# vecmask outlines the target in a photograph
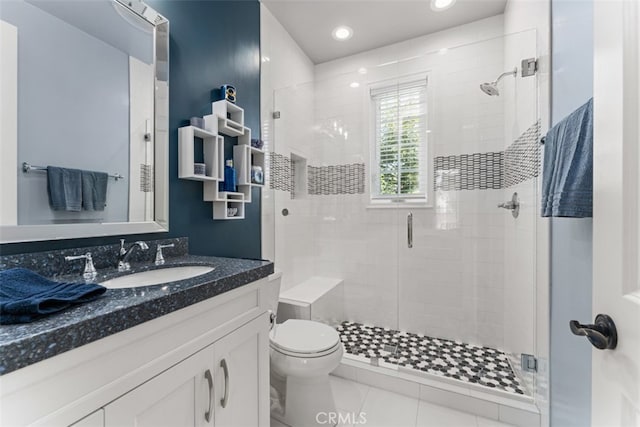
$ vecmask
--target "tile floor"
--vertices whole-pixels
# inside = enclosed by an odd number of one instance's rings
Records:
[[[500,350],[417,334],[346,321],[337,327],[346,353],[362,358],[367,361],[374,357],[391,364],[398,364],[402,367],[435,375],[443,376],[463,382],[475,384],[525,396],[525,389],[509,364],[507,355]]]
[[[338,412],[345,418],[353,417],[361,423],[354,423],[338,424],[342,427],[360,426],[369,427],[510,427],[510,425],[422,401],[334,376],[331,376],[331,383]],[[271,427],[286,427],[275,420],[271,420]],[[356,418],[361,414],[364,419]]]

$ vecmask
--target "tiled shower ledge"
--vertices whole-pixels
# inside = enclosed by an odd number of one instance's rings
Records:
[[[499,350],[415,334],[351,322],[344,322],[337,327],[345,349],[345,361],[360,362],[360,366],[377,365],[381,368],[386,368],[382,372],[391,370],[403,373],[408,377],[431,379],[457,387],[474,390],[513,400],[532,403],[533,399],[524,384],[516,375],[509,362],[508,356]],[[395,345],[398,345],[396,353],[386,350],[384,345]]]

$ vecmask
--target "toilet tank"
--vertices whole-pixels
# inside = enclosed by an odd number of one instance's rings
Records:
[[[269,275],[267,280],[266,295],[267,305],[268,309],[277,314],[278,304],[280,291],[282,272],[277,271],[270,275]],[[282,323],[279,320],[278,323]]]
[[[281,323],[289,319],[298,319],[318,321],[334,327],[340,324],[344,319],[344,289],[343,280],[339,279],[322,277],[313,277],[285,291],[280,294],[277,317],[277,322]]]

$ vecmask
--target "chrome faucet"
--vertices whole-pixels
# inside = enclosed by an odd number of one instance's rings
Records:
[[[170,244],[163,245],[159,244],[157,245],[156,256],[154,264],[157,265],[162,265],[166,262],[165,261],[162,250],[164,248],[172,248],[176,245],[172,243]]]
[[[140,250],[149,250],[148,246],[145,242],[141,241],[136,241],[127,249],[124,248],[125,243],[125,239],[120,239],[121,246],[120,247],[118,261],[118,272],[130,271],[130,265],[128,262],[129,257],[137,246]]]
[[[92,254],[88,251],[85,255],[71,256],[66,256],[64,261],[72,261],[81,259],[85,259],[85,266],[83,274],[83,278],[88,281],[91,281],[95,279],[97,275],[97,273],[92,260]]]

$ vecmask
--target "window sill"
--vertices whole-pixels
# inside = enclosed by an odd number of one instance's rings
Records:
[[[370,202],[366,207],[366,209],[429,209],[433,208],[433,205],[426,202],[411,202],[407,201],[405,202],[378,202],[380,203]]]

